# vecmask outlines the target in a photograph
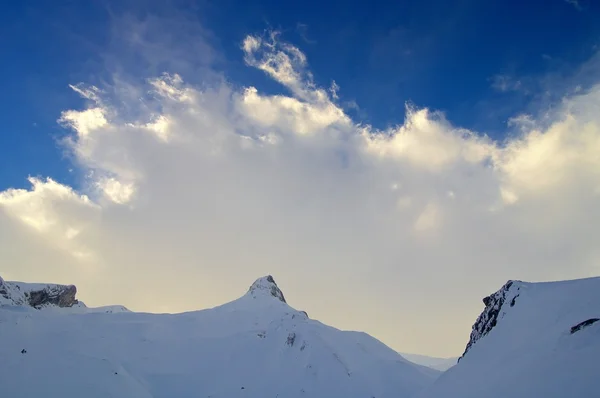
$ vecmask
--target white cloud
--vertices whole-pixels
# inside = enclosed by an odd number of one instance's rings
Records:
[[[130,183],[123,183],[119,181],[114,178],[103,178],[96,183],[103,193],[108,198],[113,202],[119,204],[124,204],[129,202],[132,198],[135,192],[135,187]]]
[[[384,134],[379,131],[364,130],[364,134],[367,150],[380,156],[406,161],[418,167],[434,170],[440,170],[444,167],[458,162],[479,163],[495,155],[497,149],[488,138],[478,136],[469,131],[453,128],[440,114],[433,114],[426,109],[417,110],[407,106],[407,116],[404,124]]]
[[[260,48],[262,40],[258,37],[250,36],[248,36],[244,39],[242,47],[244,51],[247,55],[253,54],[255,52]]]
[[[10,189],[0,193],[0,208],[9,217],[30,228],[42,237],[51,245],[60,251],[72,255],[87,252],[87,246],[77,239],[78,235],[86,230],[95,220],[100,208],[85,195],[78,194],[72,188],[59,183],[49,178],[45,180],[30,177],[31,190],[17,189]],[[21,242],[26,248],[28,242]]]
[[[357,124],[311,79],[306,58],[297,48],[279,41],[276,35],[265,38],[249,36],[242,45],[247,64],[261,70],[290,89],[292,95],[268,95],[255,88],[236,89],[225,83],[193,85],[177,74],[164,74],[140,87],[128,82],[107,93],[82,85],[72,86],[90,102],[88,110],[65,110],[60,121],[76,131],[66,143],[84,182],[78,190],[52,180],[32,179],[30,190],[6,190],[0,194],[0,253],[5,253],[2,272],[20,279],[35,280],[45,277],[78,285],[82,298],[95,305],[115,301],[140,310],[182,310],[204,308],[237,297],[255,277],[273,272],[292,304],[307,310],[311,316],[343,328],[366,330],[399,349],[442,355],[458,354],[480,309],[480,299],[509,279],[548,279],[587,276],[598,272],[597,238],[599,231],[600,143],[600,87],[594,86],[565,99],[541,128],[534,116],[518,119],[521,135],[502,143],[452,125],[441,114],[427,109],[409,108],[403,125],[383,131]],[[137,106],[138,93],[151,92],[143,107]],[[133,119],[121,109],[140,108]],[[439,333],[439,324],[445,324],[444,336]]]
[[[311,73],[306,70],[307,64],[306,56],[298,48],[294,46],[279,40],[280,33],[276,31],[271,31],[268,35],[267,39],[254,36],[247,36],[244,41],[242,47],[244,53],[244,59],[247,65],[254,67],[263,71],[276,81],[288,88],[297,98],[313,102],[329,102],[329,97],[326,90],[315,86]],[[333,97],[337,96],[337,92]]]
[[[80,137],[86,136],[92,131],[106,125],[107,123],[105,116],[104,110],[100,108],[92,108],[82,111],[71,110],[63,112],[59,121],[64,124],[74,129]]]
[[[338,93],[340,89],[339,85],[333,80],[330,87],[329,91],[333,99],[339,99]]]
[[[239,110],[261,126],[274,128],[284,133],[290,130],[298,134],[317,134],[328,128],[337,124],[346,127],[350,125],[350,119],[344,114],[342,110],[329,101],[311,103],[285,96],[261,96],[253,86],[245,90],[239,103]]]

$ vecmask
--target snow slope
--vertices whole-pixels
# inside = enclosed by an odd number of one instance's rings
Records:
[[[600,397],[600,321],[593,323],[594,319],[600,318],[600,277],[559,282],[533,283],[510,281],[496,293],[484,299],[486,307],[474,326],[466,352],[457,365],[445,372],[434,384],[416,396],[420,398],[506,398],[529,398]],[[589,325],[577,327],[583,322]]]
[[[401,355],[406,359],[414,363],[432,368],[443,372],[457,364],[458,357],[444,358],[434,357],[416,354],[406,353],[400,352]]]
[[[287,305],[283,295],[271,277],[258,279],[245,295],[234,301],[213,309],[179,314],[151,314],[127,312],[109,313],[83,308],[62,309],[57,311],[37,310],[25,305],[1,306],[0,314],[0,396],[13,397],[160,397],[265,398],[269,397],[394,398],[410,397],[432,383],[440,372],[411,363],[377,340],[364,333],[341,331],[308,318],[306,314]]]

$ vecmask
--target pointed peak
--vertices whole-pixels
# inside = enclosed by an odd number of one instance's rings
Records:
[[[249,288],[248,293],[254,297],[261,296],[271,296],[276,298],[286,304],[286,301],[282,292],[277,285],[274,279],[271,275],[267,275],[269,276],[262,277],[256,280]]]

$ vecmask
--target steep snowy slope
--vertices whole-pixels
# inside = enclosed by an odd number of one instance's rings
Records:
[[[456,365],[458,359],[457,357],[445,358],[434,357],[416,354],[406,353],[400,352],[401,355],[406,359],[414,363],[432,368],[441,371],[445,371],[455,365]]]
[[[470,340],[465,353],[457,365],[447,371],[429,388],[417,395],[421,398],[467,398],[471,397],[504,398],[529,398],[600,397],[600,323],[593,320],[600,318],[600,277],[568,281],[541,283],[528,283],[517,281],[510,281],[499,291],[484,299],[486,307],[474,325]]]
[[[377,340],[363,333],[343,332],[308,318],[306,314],[288,306],[282,293],[270,276],[256,280],[246,295],[230,303],[208,310],[179,314],[149,314],[126,312],[107,314],[80,310],[40,311],[27,306],[2,306],[0,313],[0,396],[13,397],[178,397],[247,398],[290,397],[367,398],[410,397],[431,383],[440,373],[411,363]]]

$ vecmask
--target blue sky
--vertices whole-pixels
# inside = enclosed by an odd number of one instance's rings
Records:
[[[191,56],[184,67],[169,61],[150,66],[131,53],[131,47],[118,39],[119,21],[126,14],[136,19],[185,17],[188,25],[175,27],[170,34],[192,41],[198,24],[214,49],[210,61],[233,83],[255,85],[269,92],[282,92],[281,87],[265,78],[261,72],[245,67],[239,45],[245,35],[271,29],[279,30],[286,40],[300,47],[307,56],[316,82],[325,87],[335,81],[340,87],[340,101],[354,119],[380,128],[403,122],[405,101],[443,111],[452,123],[501,139],[506,132],[508,118],[526,110],[534,112],[548,105],[548,96],[555,100],[582,82],[575,79],[581,65],[594,55],[600,44],[600,4],[588,0],[506,1],[444,0],[388,2],[303,1],[297,4],[275,1],[251,2],[226,0],[217,2],[174,1],[170,2],[116,2],[26,1],[3,4],[0,19],[3,31],[0,47],[3,56],[1,80],[4,95],[0,99],[3,133],[0,137],[0,188],[26,185],[25,175],[51,175],[60,181],[73,182],[70,159],[55,143],[66,133],[56,122],[62,110],[80,105],[78,97],[67,85],[84,81],[97,84],[110,79],[107,66],[138,72],[140,78],[164,71],[183,73],[187,80],[194,80],[194,69],[188,66],[199,61]]]
[[[442,356],[460,355],[485,297],[511,279],[543,281],[600,275],[600,157],[600,3],[588,0],[503,1],[303,2],[171,1],[7,1],[0,13],[1,86],[0,107],[0,273],[4,279],[76,284],[81,299],[91,305],[123,304],[136,311],[175,312],[216,306],[240,296],[257,277],[272,274],[292,305],[338,328],[366,331],[400,351]]]

